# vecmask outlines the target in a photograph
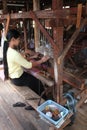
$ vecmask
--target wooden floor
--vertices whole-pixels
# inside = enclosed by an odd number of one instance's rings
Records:
[[[43,128],[42,127],[43,125],[43,121],[39,119],[39,118],[38,114],[34,111],[28,111],[21,107],[22,108],[15,108],[14,109],[13,104],[20,101],[27,104],[14,90],[10,88],[10,86],[1,80],[0,81],[0,130],[44,130],[45,127],[47,128],[45,130],[48,130],[48,127],[46,126]]]
[[[77,111],[79,112],[76,113],[76,116],[75,123],[71,126],[66,127],[64,130],[87,130],[87,104],[83,104],[85,105]]]
[[[0,78],[0,130],[48,130],[48,128],[47,124],[46,124],[40,119],[39,118],[38,114],[34,111],[28,111],[21,107],[22,108],[15,108],[14,109],[13,104],[19,101],[23,102],[27,104],[16,92],[16,91],[9,86],[6,82],[3,82]],[[83,107],[83,109],[79,109],[79,112],[77,114],[76,120],[74,124],[75,125],[70,126],[65,128],[65,130],[87,130],[87,105],[86,103]]]

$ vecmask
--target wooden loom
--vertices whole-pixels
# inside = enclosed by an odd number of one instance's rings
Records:
[[[52,8],[53,8],[52,10],[44,11],[35,11],[25,12],[21,14],[15,13],[17,14],[10,14],[10,18],[13,19],[19,19],[23,18],[24,19],[28,18],[32,18],[36,23],[38,27],[41,31],[46,37],[53,48],[54,60],[54,75],[55,79],[54,96],[55,101],[56,101],[61,104],[63,103],[63,80],[68,83],[77,88],[79,87],[81,95],[82,95],[82,101],[81,99],[78,106],[80,106],[82,103],[86,98],[85,94],[86,95],[87,94],[85,88],[83,81],[81,82],[79,79],[75,81],[77,82],[78,80],[79,85],[75,83],[75,84],[71,82],[73,82],[73,78],[76,79],[76,77],[72,76],[69,74],[65,72],[63,74],[63,63],[64,59],[70,48],[76,39],[79,34],[81,27],[82,29],[87,22],[87,20],[86,18],[82,20],[84,21],[82,23],[80,26],[81,20],[81,15],[82,9],[81,4],[78,8],[77,23],[77,28],[73,35],[72,36],[64,49],[63,48],[63,27],[61,23],[61,21],[65,19],[66,20],[68,21],[70,16],[71,20],[73,19],[73,16],[71,19],[71,14],[69,9],[67,12],[67,9],[62,10],[60,4],[61,6],[61,1],[53,0]],[[54,20],[56,24],[56,26],[52,24],[53,28],[53,38],[51,37],[42,25],[39,20],[40,19],[48,19],[48,18],[52,20],[51,24]],[[7,16],[9,15],[2,15],[0,16],[1,20],[7,19]],[[25,44],[26,42],[26,28],[24,28],[25,40]],[[34,42],[38,44],[38,42],[36,41]],[[76,19],[76,17],[74,17],[75,21]],[[9,23],[9,19],[8,22],[7,27]],[[55,5],[59,5],[58,7]],[[36,46],[38,46],[37,44]],[[81,85],[82,83],[82,87]],[[83,92],[84,90],[84,94]],[[25,45],[26,47],[26,44]]]

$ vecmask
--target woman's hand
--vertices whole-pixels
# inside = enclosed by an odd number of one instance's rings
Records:
[[[25,49],[25,54],[28,54],[32,56],[35,55],[35,52],[28,49]]]
[[[49,58],[49,56],[44,56],[43,58],[42,56],[41,63],[42,63],[46,62]]]
[[[30,50],[26,49],[25,52],[25,54],[30,54]]]
[[[31,59],[38,58],[39,53],[37,53],[31,57],[33,58]]]
[[[42,59],[38,61],[31,61],[32,63],[32,67],[35,67],[47,61],[49,58],[48,56],[44,56],[43,58],[42,56]]]

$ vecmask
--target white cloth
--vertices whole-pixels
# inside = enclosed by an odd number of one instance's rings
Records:
[[[0,50],[1,52],[0,51],[1,55],[0,57],[3,58],[3,51],[4,41],[6,40],[5,31],[3,29],[1,40],[1,46]]]

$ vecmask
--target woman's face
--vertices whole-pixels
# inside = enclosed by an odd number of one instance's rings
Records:
[[[15,40],[15,45],[18,46],[20,42],[20,37],[16,39]]]
[[[12,45],[17,47],[19,45],[20,41],[20,37],[16,39],[14,38],[11,39],[11,43]]]

